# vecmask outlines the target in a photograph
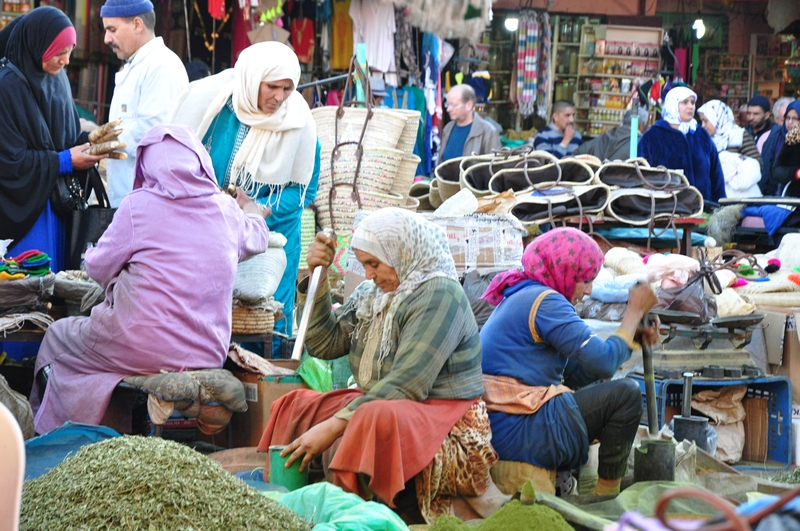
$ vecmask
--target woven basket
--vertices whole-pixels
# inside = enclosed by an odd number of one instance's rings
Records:
[[[682,190],[666,192],[641,188],[625,188],[613,190],[605,212],[611,217],[619,221],[633,225],[644,226],[649,225],[651,220],[669,220],[672,216],[672,210],[675,206],[674,197],[677,197],[678,201],[675,217],[696,217],[701,215],[703,211],[703,198],[699,190],[691,186]],[[655,200],[655,212],[652,212],[652,199]]]
[[[751,294],[747,295],[748,299],[758,306],[796,307],[800,306],[800,292],[780,292],[778,293],[765,293]]]
[[[461,185],[460,180],[461,172],[460,168],[464,157],[458,157],[448,160],[440,164],[435,168],[434,173],[437,181],[439,181],[438,185],[441,197],[445,201],[457,193],[461,190]]]
[[[339,120],[338,129],[338,139],[335,138],[336,126],[336,115],[338,107],[333,106],[317,107],[311,111],[316,123],[318,137],[324,151],[330,152],[338,143],[359,141],[367,114],[367,109],[344,107],[344,116]],[[408,119],[406,115],[397,111],[385,109],[373,109],[373,115],[368,124],[363,139],[362,144],[365,149],[378,148],[396,149]]]
[[[525,191],[533,190],[531,183],[538,189],[546,188],[557,184],[561,186],[566,185],[573,186],[594,184],[594,171],[591,166],[577,159],[564,159],[539,167],[526,169],[522,168],[507,169],[496,172],[489,181],[489,189],[492,194],[498,194],[511,189],[516,194]]]
[[[413,155],[407,155],[403,157],[396,174],[390,192],[399,194],[406,198],[409,196],[410,189],[415,178],[418,166],[421,161],[420,157]]]
[[[386,148],[364,148],[358,175],[358,189],[386,193],[391,191],[399,168],[405,156],[403,152],[399,150]],[[331,187],[331,175],[332,172],[337,185],[352,184],[358,163],[355,144],[340,147],[338,159],[331,161],[331,151],[322,151],[320,160],[321,164],[317,198],[324,197],[327,201],[327,193]],[[331,169],[331,163],[333,163],[333,173]]]
[[[316,234],[316,221],[314,211],[310,207],[303,210],[301,217],[301,227],[300,232],[301,236],[300,245],[300,252],[299,269],[308,269],[307,260],[307,253],[309,245],[314,241]]]
[[[416,211],[420,205],[420,200],[414,197],[408,196],[405,204],[399,207],[412,211]]]
[[[397,149],[401,150],[408,153],[413,153],[417,141],[420,118],[420,112],[416,110],[395,109],[394,112],[402,114],[406,117],[406,122],[397,145]]]
[[[327,192],[321,199],[325,199],[317,203],[318,219],[320,226],[324,228],[332,228],[337,231],[350,231],[353,227],[356,212],[360,209],[357,202],[352,196],[352,187],[348,185],[337,185],[332,202],[334,211],[331,213]],[[359,190],[359,195],[361,199],[361,210],[371,211],[389,207],[399,207],[405,204],[405,200],[402,195],[393,193],[382,193],[369,190]]]
[[[241,335],[263,334],[272,333],[274,326],[274,316],[273,312],[265,309],[252,307],[239,306],[232,308],[232,334]]]
[[[409,193],[409,198],[415,198],[418,202],[417,210],[426,211],[431,211],[435,210],[430,201],[430,183],[421,181],[413,184]]]

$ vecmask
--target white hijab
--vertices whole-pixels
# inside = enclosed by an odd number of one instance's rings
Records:
[[[444,277],[458,282],[458,277],[445,232],[441,227],[415,213],[400,208],[385,208],[370,214],[356,227],[351,238],[351,247],[373,255],[383,263],[395,269],[400,283],[394,292],[384,292],[371,281],[362,282],[345,304],[355,309],[358,322],[357,330],[366,330],[366,344],[358,374],[358,382],[363,387],[370,379],[374,354],[379,351],[378,363],[379,367],[394,347],[392,341],[395,312],[400,304],[423,283],[433,278]]]
[[[679,108],[679,103],[684,101],[691,96],[697,99],[697,94],[687,87],[674,87],[666,95],[662,109],[662,119],[672,125],[679,125],[678,129],[685,135],[689,132],[695,132],[697,125],[697,121],[693,118],[687,122],[682,122],[680,117]]]
[[[719,153],[731,147],[741,147],[743,140],[743,135],[744,129],[735,124],[733,113],[729,106],[719,100],[710,100],[697,109],[697,112],[703,114],[706,118],[715,128],[715,132],[712,138]]]
[[[233,70],[233,79],[227,83],[211,102],[196,132],[199,138],[203,138],[212,122],[231,96],[237,119],[250,128],[234,159],[231,171],[231,180],[250,193],[261,183],[279,188],[291,183],[308,186],[313,173],[316,136],[316,126],[307,103],[296,89],[273,114],[264,114],[258,106],[259,83],[289,79],[296,88],[300,77],[300,66],[296,55],[288,46],[274,41],[255,44],[243,50]]]

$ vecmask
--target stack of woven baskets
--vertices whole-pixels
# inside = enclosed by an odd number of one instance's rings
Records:
[[[232,335],[256,335],[267,334],[273,331],[276,314],[280,313],[282,306],[273,296],[286,268],[287,260],[284,248],[287,239],[279,233],[270,232],[268,248],[265,252],[255,256],[244,262],[239,263],[234,284],[232,315]]]
[[[312,110],[322,148],[319,186],[315,201],[319,225],[324,228],[332,228],[339,233],[350,233],[357,210],[374,210],[387,207],[403,207],[415,210],[417,202],[408,196],[420,159],[413,154],[420,118],[420,112],[409,110],[321,107]]]

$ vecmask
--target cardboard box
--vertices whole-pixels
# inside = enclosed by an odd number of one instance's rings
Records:
[[[783,315],[783,330],[779,327],[781,319],[778,320],[773,331],[766,330],[766,334],[768,350],[768,356],[771,371],[776,375],[789,377],[791,384],[793,397],[796,401],[800,395],[800,331],[797,326],[800,321],[800,308],[759,307],[759,311],[765,311],[767,315],[774,314]],[[778,343],[782,343],[780,360],[777,364],[775,353]],[[781,337],[783,342],[778,341]]]
[[[232,437],[232,448],[258,446],[268,421],[270,413],[270,407],[274,401],[291,391],[298,389],[308,389],[299,375],[278,375],[265,377],[258,374],[239,372],[233,374],[243,382],[248,407],[248,411],[241,413],[234,413],[231,419]]]

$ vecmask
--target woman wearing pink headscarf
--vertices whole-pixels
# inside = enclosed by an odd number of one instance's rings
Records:
[[[495,277],[482,298],[497,306],[481,331],[485,396],[493,435],[492,442],[502,461],[524,462],[547,470],[576,469],[587,462],[589,445],[594,440],[600,440],[597,494],[611,494],[619,491],[620,478],[626,473],[627,460],[642,413],[641,391],[633,380],[621,379],[585,387],[599,380],[610,378],[638,346],[632,341],[637,332],[643,332],[645,341],[652,344],[658,335],[655,329],[638,330],[639,322],[658,299],[647,284],[635,285],[630,291],[627,311],[619,329],[607,340],[600,339],[578,316],[573,305],[591,292],[592,282],[603,264],[604,256],[596,241],[575,228],[558,228],[541,235],[528,245],[522,257],[523,270],[506,272]]]

